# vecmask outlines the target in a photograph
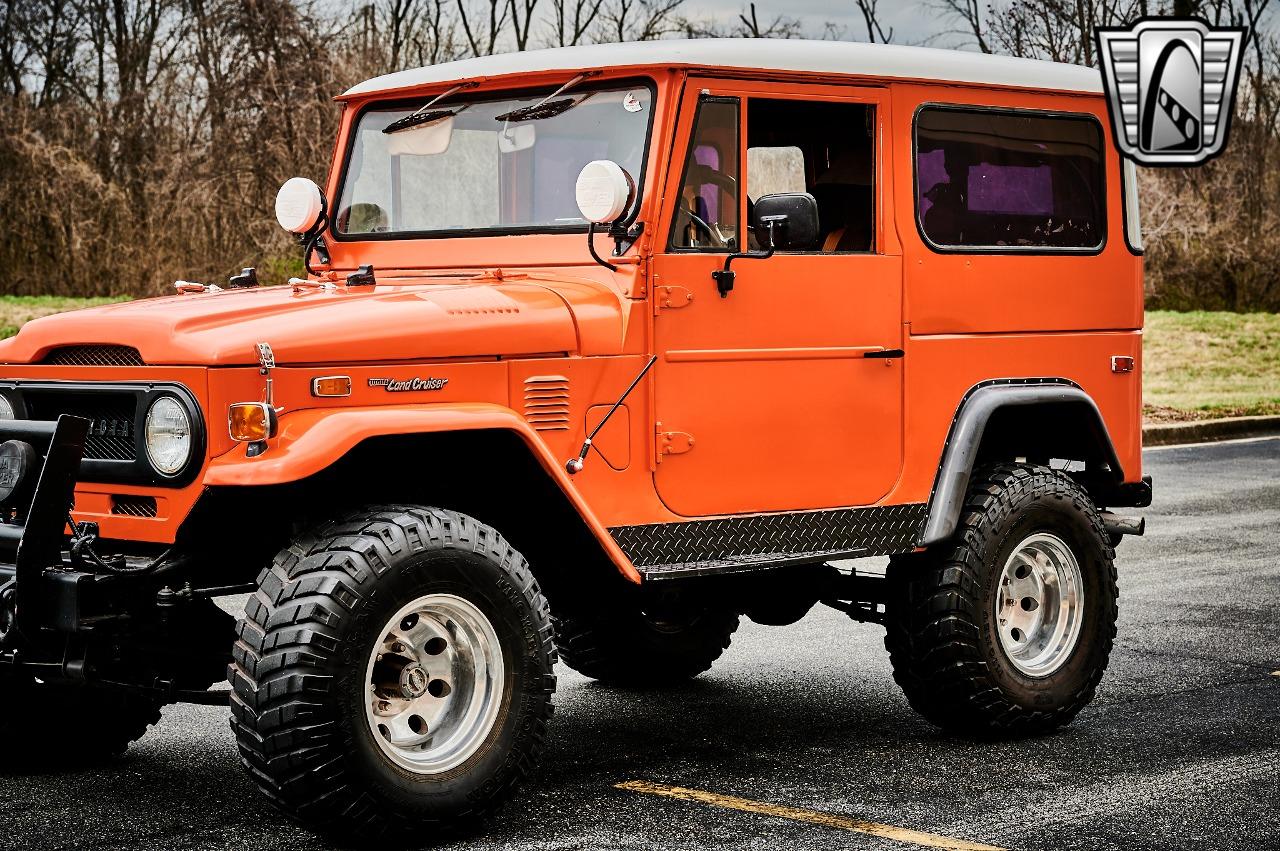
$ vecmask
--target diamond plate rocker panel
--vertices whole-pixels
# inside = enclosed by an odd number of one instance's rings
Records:
[[[619,545],[641,572],[647,567],[669,568],[698,563],[738,561],[794,561],[805,556],[834,552],[856,553],[869,556],[906,552],[912,550],[927,512],[926,503],[744,516],[706,520],[614,527],[609,530]]]

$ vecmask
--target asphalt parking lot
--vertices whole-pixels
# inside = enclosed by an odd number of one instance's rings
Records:
[[[1146,538],[1127,540],[1120,550],[1121,607],[1118,644],[1098,699],[1067,728],[1047,738],[993,744],[945,738],[912,713],[892,680],[880,628],[853,623],[835,611],[820,608],[792,628],[745,625],[713,672],[676,691],[623,691],[601,687],[563,668],[549,753],[539,774],[487,835],[449,848],[558,849],[631,848],[793,848],[908,849],[922,846],[890,838],[878,825],[930,834],[939,848],[976,844],[1012,849],[1247,849],[1280,847],[1280,439],[1148,451],[1146,464],[1157,485]],[[168,708],[163,721],[113,769],[73,774],[0,778],[0,848],[308,849],[328,847],[273,812],[241,773],[224,709],[184,706]],[[92,718],[81,729],[46,731],[49,736],[93,736]]]

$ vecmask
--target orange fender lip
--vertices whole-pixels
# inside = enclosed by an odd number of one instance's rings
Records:
[[[582,497],[561,466],[522,418],[508,408],[483,402],[447,405],[412,405],[303,410],[281,416],[279,435],[270,441],[267,454],[249,459],[240,447],[209,462],[203,481],[206,486],[257,486],[297,481],[324,470],[362,441],[379,436],[500,429],[515,431],[571,502],[620,572],[629,580],[638,584],[642,577]]]

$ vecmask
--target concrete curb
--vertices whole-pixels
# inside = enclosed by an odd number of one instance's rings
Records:
[[[1267,415],[1213,419],[1179,423],[1162,423],[1143,426],[1143,446],[1154,446],[1203,442],[1273,435],[1280,435],[1280,416]]]

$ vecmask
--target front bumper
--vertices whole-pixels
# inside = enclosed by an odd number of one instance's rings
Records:
[[[63,414],[56,421],[0,420],[0,441],[20,441],[33,447],[39,462],[30,468],[8,462],[0,466],[0,486],[12,492],[3,508],[3,520],[0,524],[0,646],[12,645],[21,636],[32,636],[43,624],[66,626],[67,613],[75,611],[76,592],[82,576],[92,580],[92,575],[63,570],[67,523],[90,422],[83,418]],[[49,568],[56,568],[54,576],[46,577]],[[73,605],[67,606],[68,594]]]

